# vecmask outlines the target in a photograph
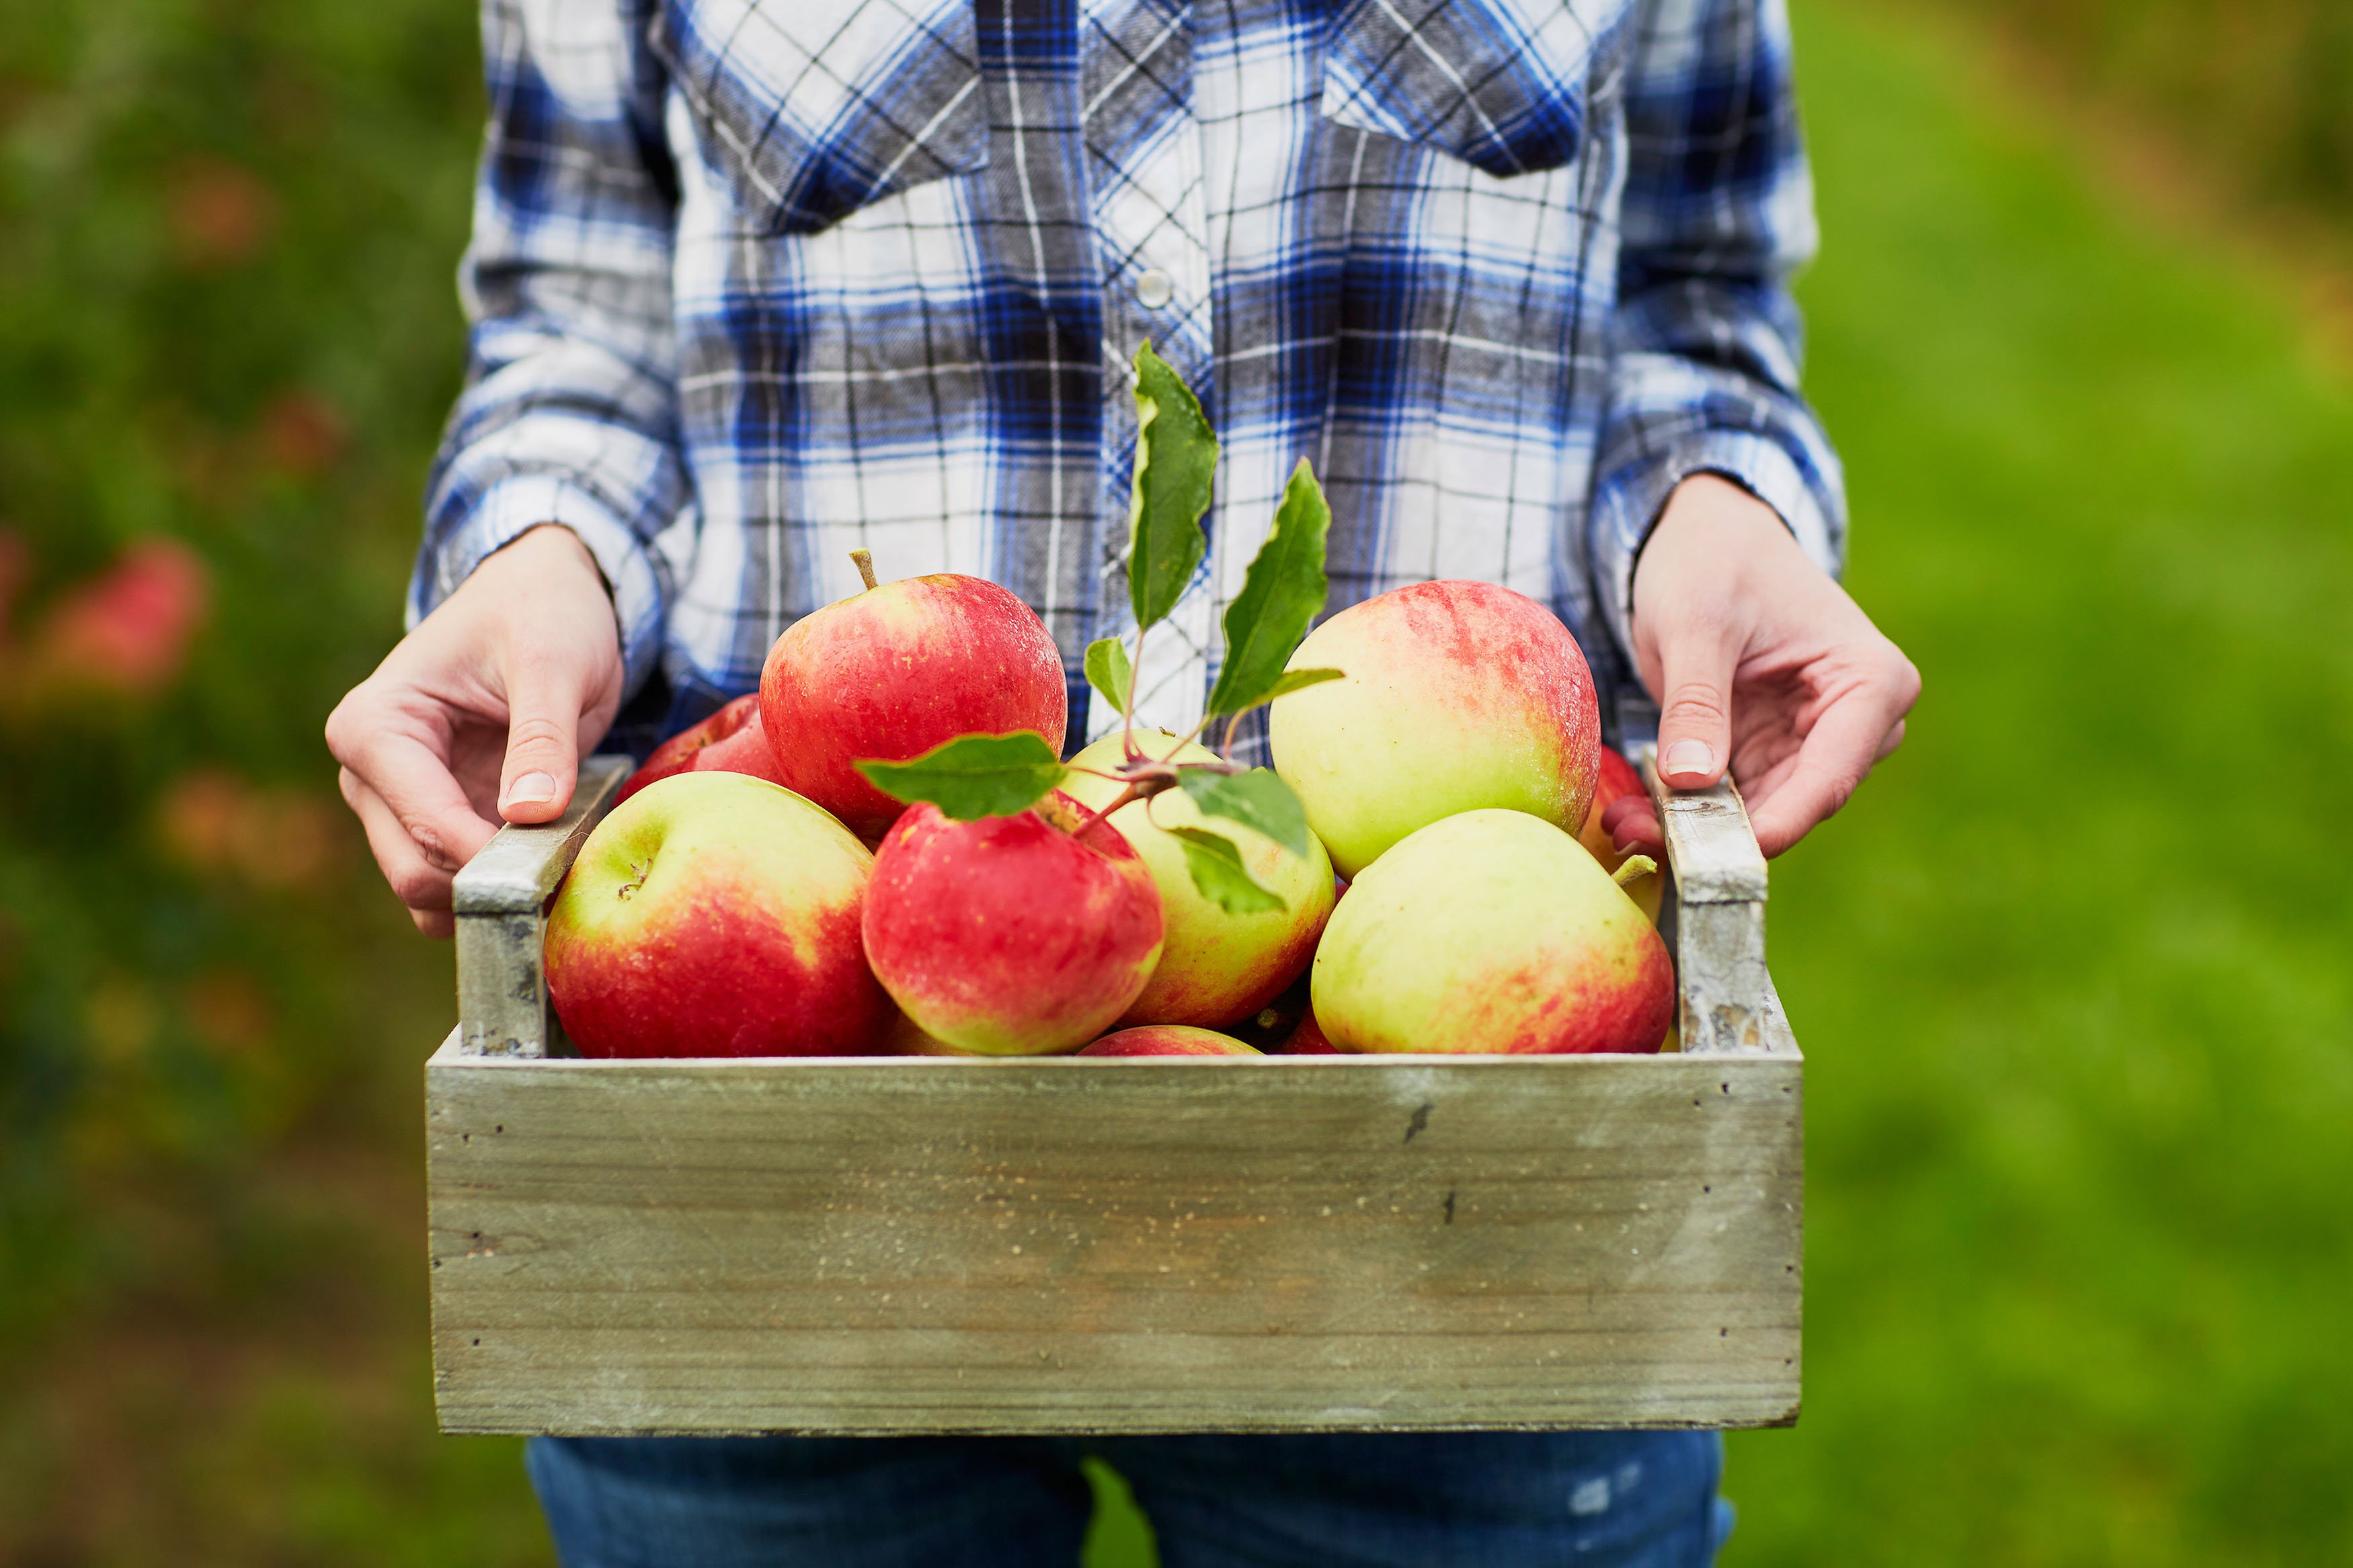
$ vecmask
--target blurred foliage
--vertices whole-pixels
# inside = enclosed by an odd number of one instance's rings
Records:
[[[2308,203],[2353,220],[2353,6],[2343,0],[1939,0],[1950,10],[1999,22],[2014,38],[2091,92],[2162,123],[2211,173],[2220,173],[2248,195]]]
[[[2353,656],[2335,628],[2353,591],[2353,398],[2302,356],[2286,289],[2131,222],[1951,47],[1891,11],[1802,4],[1799,47],[1829,243],[1805,293],[1816,332],[1811,384],[1849,458],[1858,520],[1854,585],[1927,675],[1911,744],[1840,821],[1776,868],[1775,966],[1811,1058],[1808,1413],[1799,1429],[1733,1439],[1737,1563],[2310,1563],[2353,1558],[2333,1484],[2353,1460],[2335,1316],[2353,1287],[2344,1112],[2353,1066],[2344,819],[2327,784],[2353,763]],[[469,0],[306,7],[286,0],[42,0],[0,11],[0,1559],[16,1564],[545,1562],[513,1444],[432,1436],[422,1296],[417,1063],[449,1019],[448,952],[412,937],[335,800],[319,722],[394,638],[424,467],[459,369],[453,288],[480,106]],[[2302,87],[2345,62],[2341,8],[2149,3],[2027,7],[2016,28],[2131,99],[2211,120],[2253,187],[2342,198],[2345,88]],[[1142,1531],[1124,1514],[1098,1533],[1098,1568],[1145,1558]]]
[[[280,0],[47,0],[0,8],[0,1558],[12,1562],[439,1561],[425,1504],[491,1465],[499,1502],[526,1531],[469,1530],[542,1552],[512,1451],[431,1445],[418,1291],[417,1064],[450,1016],[447,952],[418,942],[371,872],[318,736],[325,711],[395,638],[424,466],[458,378],[463,344],[452,285],[480,117],[474,11],[462,0],[319,6]]]

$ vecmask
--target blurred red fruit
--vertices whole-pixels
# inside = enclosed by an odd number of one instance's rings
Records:
[[[209,158],[190,160],[175,174],[165,205],[171,232],[183,258],[191,265],[205,267],[233,265],[250,259],[264,247],[277,226],[280,206],[275,195],[256,174],[236,164]]]
[[[161,689],[179,673],[209,600],[208,575],[200,558],[176,542],[157,538],[133,544],[105,574],[69,591],[57,604],[41,630],[37,663],[42,675],[67,684],[91,682],[142,695]]]

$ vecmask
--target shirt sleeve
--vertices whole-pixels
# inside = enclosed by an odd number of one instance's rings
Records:
[[[593,553],[613,594],[630,690],[641,684],[659,653],[672,583],[671,567],[655,540],[683,519],[691,527],[691,489],[679,446],[670,276],[677,179],[661,131],[665,79],[646,45],[642,0],[485,0],[484,56],[491,112],[477,186],[471,241],[460,266],[460,289],[470,325],[468,375],[427,483],[426,531],[407,605],[411,626],[454,590],[483,559],[533,526],[553,521],[575,531]]]
[[[1714,472],[1738,483],[1775,509],[1809,556],[1835,574],[1843,567],[1846,525],[1841,468],[1814,414],[1799,393],[1800,323],[1788,284],[1817,247],[1811,185],[1793,96],[1789,29],[1783,0],[1662,0],[1645,6],[1625,89],[1630,161],[1623,198],[1619,300],[1611,341],[1610,411],[1603,427],[1588,527],[1595,595],[1621,646],[1629,649],[1633,565],[1672,489],[1693,472]]]

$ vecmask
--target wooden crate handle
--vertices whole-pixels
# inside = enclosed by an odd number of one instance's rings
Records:
[[[1683,791],[1666,787],[1658,776],[1654,746],[1644,746],[1637,762],[1658,805],[1675,891],[1682,1050],[1690,1055],[1769,1054],[1793,1049],[1766,965],[1764,906],[1767,891],[1767,865],[1741,798],[1729,776],[1709,790]]]
[[[541,826],[505,826],[457,876],[454,884],[460,1052],[469,1056],[547,1057],[551,1035],[542,955],[547,902],[634,766],[628,757],[598,755],[583,760],[571,804],[560,817]]]

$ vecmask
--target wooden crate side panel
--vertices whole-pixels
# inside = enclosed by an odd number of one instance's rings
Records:
[[[589,1432],[1178,1430],[1769,1424],[1794,1415],[1799,1375],[1800,1075],[1796,1058],[1456,1062],[609,1064],[458,1061],[444,1056],[429,1072],[433,1289],[442,1421],[449,1430]]]

